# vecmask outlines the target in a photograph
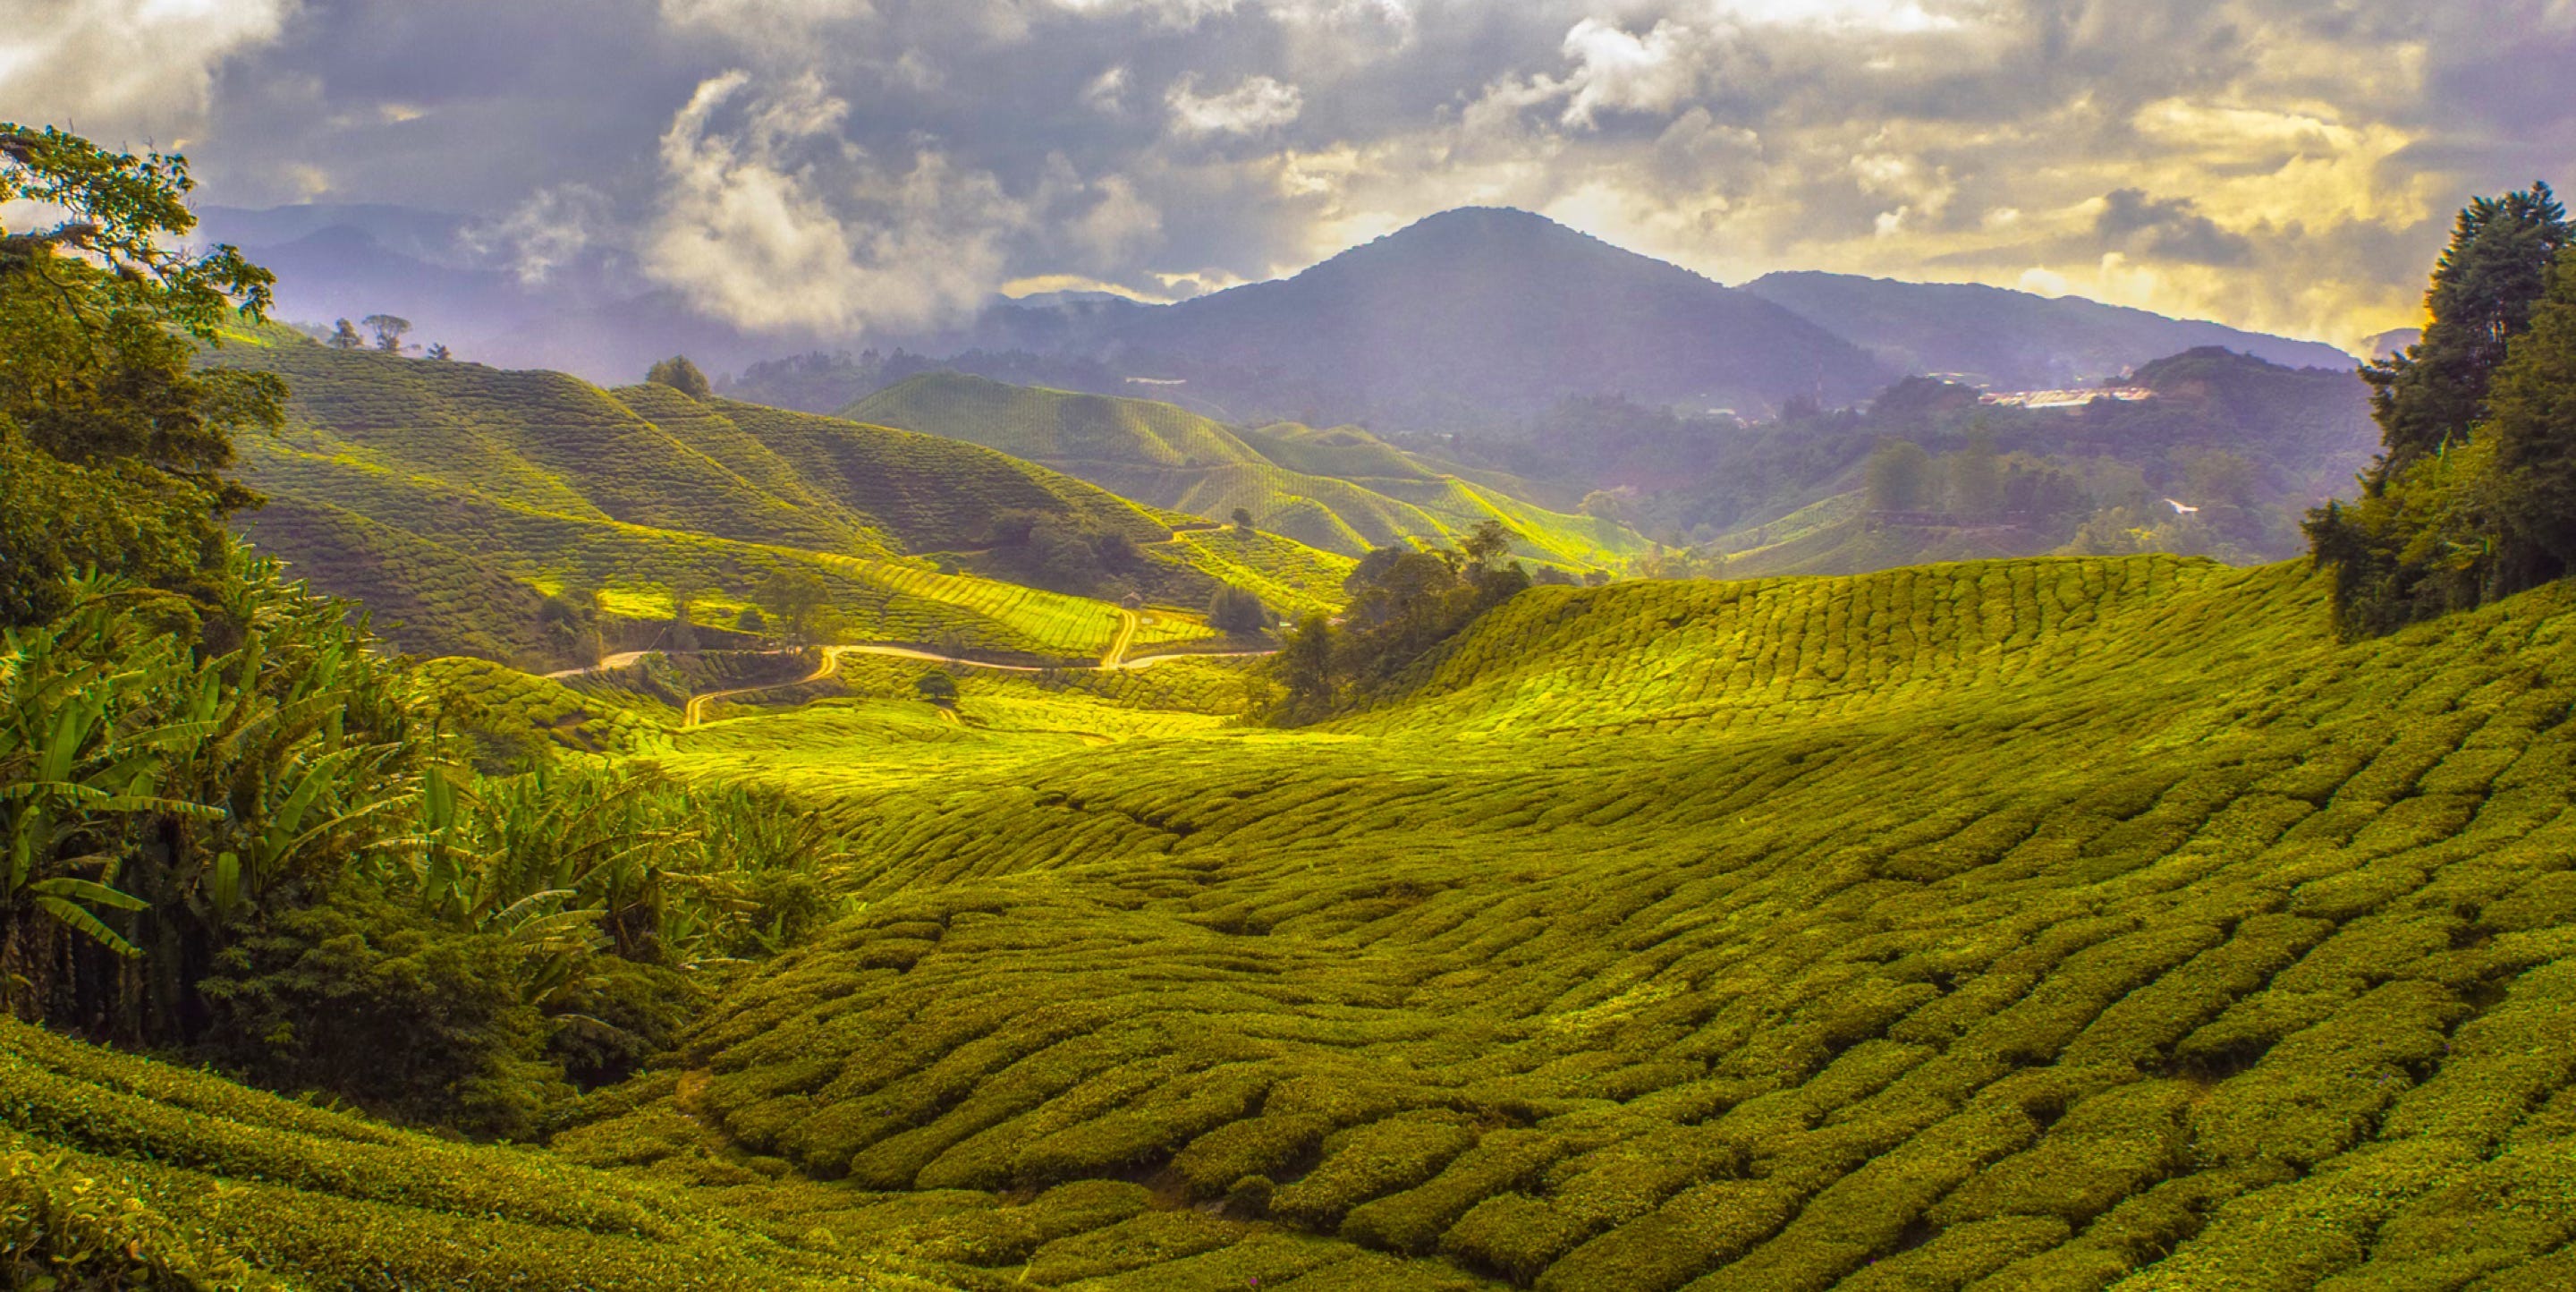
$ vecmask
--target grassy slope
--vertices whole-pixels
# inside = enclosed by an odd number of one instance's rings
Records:
[[[19,1260],[86,1250],[88,1261],[52,1272],[63,1284],[151,1286],[386,1289],[505,1286],[538,1289],[871,1289],[927,1291],[952,1286],[934,1270],[847,1251],[831,1234],[836,1216],[780,1195],[763,1206],[719,1206],[720,1192],[620,1176],[521,1148],[465,1146],[246,1090],[213,1076],[102,1051],[11,1021],[0,1021],[0,1100],[9,1114],[0,1134],[0,1208],[15,1235],[37,1240],[9,1253]]]
[[[2323,634],[2322,588],[2299,570],[2138,559],[1972,563],[1850,578],[1533,590],[1471,631],[1408,702],[1317,733],[1193,731],[1079,747],[964,727],[935,755],[889,738],[937,721],[884,700],[720,724],[675,741],[669,760],[828,794],[862,850],[881,859],[866,911],[735,995],[688,1049],[705,1082],[687,1106],[737,1145],[867,1189],[913,1189],[921,1217],[884,1241],[990,1265],[997,1278],[1120,1289],[1442,1287],[1510,1277],[1545,1289],[2519,1287],[2564,1285],[2576,1230],[2576,943],[2569,729],[2576,591],[2559,587],[2381,641],[2339,647]],[[1027,1190],[1145,1183],[1156,1206],[1233,1196],[1226,1210],[1099,1211],[1089,1233],[1000,1220]],[[581,1131],[585,1152],[649,1161],[660,1107]]]
[[[1728,552],[1725,574],[1734,579],[1796,575],[1849,575],[1917,564],[2032,556],[2046,549],[2046,543],[2030,532],[1997,526],[1964,528],[1893,525],[1866,518],[1860,493],[1835,494],[1774,520],[1720,537],[1715,546]]]
[[[852,403],[842,415],[977,443],[1050,464],[1130,497],[1202,516],[1224,518],[1239,506],[1252,512],[1259,525],[1311,546],[1353,557],[1407,539],[1441,543],[1491,517],[1516,533],[1522,554],[1579,568],[1600,565],[1644,549],[1644,540],[1614,523],[1539,508],[1492,485],[1456,480],[1352,427],[1318,430],[1286,423],[1241,433],[1171,404],[1014,386],[954,373],[923,374]]]
[[[602,391],[564,375],[416,361],[260,336],[220,357],[277,369],[297,392],[290,431],[244,445],[248,478],[278,500],[245,526],[322,589],[368,601],[397,641],[419,650],[529,660],[545,651],[531,588],[606,588],[617,602],[667,606],[667,588],[683,580],[714,588],[717,605],[738,605],[772,568],[798,563],[825,573],[849,638],[926,641],[949,637],[981,649],[1066,658],[1097,656],[1118,627],[1107,605],[981,579],[939,576],[915,553],[972,547],[998,511],[1040,511],[1130,536],[1155,564],[1156,586],[1195,606],[1227,571],[1287,609],[1321,608],[1337,591],[1340,565],[1287,543],[1224,551],[1170,540],[1176,515],[1137,505],[1052,470],[942,438],[723,401],[703,405],[659,386]]]

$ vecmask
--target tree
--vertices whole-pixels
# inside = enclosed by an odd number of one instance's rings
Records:
[[[2549,267],[2575,231],[2548,185],[2536,182],[2531,188],[2496,198],[2476,197],[2457,215],[2452,239],[2436,263],[2426,298],[2428,319],[2421,341],[2387,360],[2363,365],[2362,375],[2373,387],[2373,412],[2383,431],[2383,455],[2364,480],[2373,491],[2448,442],[2464,442],[2484,413],[2487,385],[2513,339],[2528,326],[2533,307],[2542,295]]]
[[[2576,249],[2561,252],[2545,295],[2530,315],[2528,330],[2516,337],[2490,389],[2491,418],[2480,432],[2492,447],[2495,509],[2499,530],[2492,592],[2502,596],[2576,572]]]
[[[768,621],[757,606],[745,606],[736,617],[735,626],[736,630],[748,634],[761,635],[768,631]]]
[[[1270,668],[1278,682],[1287,689],[1291,703],[1317,710],[1330,702],[1334,691],[1332,663],[1337,632],[1323,614],[1311,612],[1287,635]]]
[[[1470,569],[1482,570],[1508,554],[1513,535],[1497,520],[1489,518],[1480,522],[1460,543],[1460,551]]]
[[[2315,565],[2334,574],[2333,606],[2337,630],[2349,636],[2387,632],[2414,621],[2458,609],[2551,576],[2554,561],[2534,525],[2547,524],[2541,512],[2519,509],[2509,500],[2517,487],[2539,489],[2550,471],[2525,455],[2548,439],[2529,414],[2538,384],[2523,391],[2511,466],[2495,446],[2480,442],[2491,380],[2533,322],[2535,306],[2551,287],[2550,267],[2576,234],[2547,184],[2500,198],[2477,198],[2462,210],[2430,280],[2424,338],[2401,354],[2363,367],[2383,441],[2382,454],[2360,478],[2361,498],[2309,512],[2304,524]],[[2503,530],[2510,523],[2524,539],[2514,542]]]
[[[672,617],[664,637],[664,645],[670,650],[691,651],[698,649],[700,644],[696,629],[695,613],[696,603],[706,595],[707,590],[701,581],[692,576],[682,575],[674,578],[670,586],[670,594],[673,606]]]
[[[344,351],[357,350],[365,347],[366,343],[350,320],[342,318],[336,321],[335,329],[325,342],[330,348]]]
[[[1874,511],[1910,511],[1923,509],[1932,492],[1932,461],[1922,448],[1910,441],[1893,440],[1881,443],[1868,460],[1865,472],[1868,504]]]
[[[1246,534],[1254,532],[1254,518],[1248,508],[1238,506],[1232,510],[1230,518],[1235,529]]]
[[[432,360],[445,361],[453,358],[449,348],[442,343],[434,343],[428,347],[424,356]]]
[[[778,627],[791,645],[803,645],[813,641],[831,603],[831,589],[819,576],[802,567],[782,567],[773,571],[754,592],[753,599],[768,612],[769,621]]]
[[[1269,614],[1259,598],[1247,590],[1229,584],[1220,585],[1212,597],[1207,611],[1207,620],[1210,625],[1230,635],[1249,635],[1260,631],[1268,624]]]
[[[220,346],[227,323],[264,320],[274,278],[227,245],[194,255],[161,246],[196,226],[184,199],[192,187],[183,158],[113,154],[61,131],[0,124],[0,211],[19,201],[64,213],[57,223],[14,232],[0,225],[0,498],[0,623],[35,623],[64,608],[63,579],[82,567],[127,574],[209,605],[206,584],[222,577],[225,516],[259,502],[257,494],[224,477],[234,460],[234,431],[282,426],[285,384],[273,374],[196,365],[197,346]]]
[[[1582,514],[1596,518],[1623,523],[1629,520],[1632,513],[1630,502],[1636,491],[1632,488],[1623,486],[1617,489],[1594,489],[1581,499],[1578,509]]]
[[[385,353],[401,353],[406,347],[402,338],[413,326],[409,320],[387,314],[371,314],[360,321],[373,333],[374,348]]]
[[[702,401],[712,396],[711,385],[701,370],[685,356],[675,356],[653,363],[646,378],[649,383],[664,385],[691,397]]]
[[[1952,509],[1963,517],[1981,519],[1990,518],[2000,513],[2004,506],[2004,477],[1992,434],[1981,426],[1971,431],[1966,445],[1948,457],[1948,491]]]
[[[915,681],[916,692],[932,704],[944,707],[953,706],[959,697],[959,688],[957,682],[947,671],[934,669],[921,674]]]

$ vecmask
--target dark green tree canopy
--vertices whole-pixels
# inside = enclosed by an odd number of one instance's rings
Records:
[[[53,214],[30,230],[0,229],[0,462],[0,512],[12,517],[0,539],[0,622],[32,622],[58,612],[63,577],[84,567],[129,574],[168,589],[197,584],[220,559],[223,515],[258,501],[222,474],[234,463],[233,430],[282,425],[285,386],[274,374],[195,366],[199,346],[218,344],[226,322],[264,319],[272,278],[225,245],[195,256],[162,245],[196,226],[183,200],[192,187],[182,158],[111,153],[61,131],[0,124],[0,202],[28,201]]]
[[[1207,613],[1208,624],[1230,635],[1247,635],[1259,632],[1268,622],[1268,610],[1256,595],[1244,589],[1229,584],[1220,586],[1211,598]]]
[[[2458,217],[2452,240],[2432,272],[2425,339],[2400,356],[2366,367],[2384,452],[2360,480],[2361,497],[2311,512],[2305,525],[2316,565],[2334,572],[2336,626],[2347,635],[2379,633],[2538,586],[2576,571],[2576,288],[2575,232],[2547,185],[2473,202]]]
[[[2528,328],[2514,339],[2507,360],[2498,368],[2489,393],[2490,418],[2480,432],[2492,446],[2496,516],[2501,529],[2496,576],[2501,592],[2520,590],[2576,571],[2576,251],[2562,251],[2545,294],[2531,312]]]
[[[2550,266],[2572,234],[2565,210],[2545,182],[2498,198],[2476,197],[2457,217],[2451,240],[2435,265],[2426,298],[2428,318],[2421,341],[2385,361],[2363,365],[2363,376],[2374,388],[2374,415],[2383,429],[2383,460],[2370,479],[2373,489],[2448,442],[2464,442],[2484,414],[2488,383],[2513,338],[2527,328]]]
[[[648,382],[667,386],[693,398],[703,400],[712,396],[711,384],[701,370],[685,356],[675,356],[654,363],[648,372]]]

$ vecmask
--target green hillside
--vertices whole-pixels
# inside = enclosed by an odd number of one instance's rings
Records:
[[[854,1189],[909,1191],[920,1209],[884,1242],[980,1263],[998,1280],[1127,1289],[1537,1286],[1542,1289],[2539,1287],[2559,1284],[2576,1220],[2570,921],[2571,591],[2562,586],[2382,640],[2339,646],[2325,630],[2323,583],[2300,571],[2142,557],[1946,565],[1852,578],[1533,589],[1484,619],[1419,676],[1413,698],[1318,731],[1137,728],[1088,740],[1006,720],[955,726],[893,697],[738,719],[678,738],[665,761],[810,793],[875,861],[865,911],[728,997],[683,1049],[705,1086],[579,1133],[644,1161],[680,1106],[736,1146]],[[1129,1182],[1151,1210],[1101,1209],[1087,1234],[1018,1216],[1016,1198]]]
[[[556,1156],[507,1147],[472,1147],[248,1090],[208,1074],[116,1055],[12,1021],[0,1021],[0,1085],[8,1116],[0,1135],[0,1246],[13,1287],[324,1288],[522,1287],[616,1289],[873,1289],[924,1292],[955,1286],[935,1273],[841,1246],[849,1214],[779,1196],[766,1207],[730,1208],[764,1178],[738,1168],[730,1191],[610,1174]]]
[[[1133,499],[1218,520],[1241,508],[1251,512],[1257,525],[1316,548],[1356,558],[1371,548],[1408,542],[1443,544],[1490,518],[1505,524],[1520,555],[1579,569],[1609,567],[1645,548],[1644,541],[1618,523],[1547,510],[1492,484],[1462,479],[1351,426],[1322,430],[1286,423],[1239,431],[1170,404],[1016,386],[954,372],[921,374],[853,402],[841,416],[981,444],[1052,466]]]
[[[543,593],[603,593],[628,645],[649,645],[677,587],[699,589],[701,610],[727,622],[776,569],[804,569],[826,582],[843,639],[950,643],[1015,656],[1074,660],[1099,657],[1121,625],[1107,598],[1131,588],[1152,604],[1201,609],[1221,580],[1246,585],[1284,614],[1335,605],[1342,563],[1287,541],[1227,545],[1174,536],[1179,515],[1137,505],[1070,476],[951,439],[726,401],[699,401],[663,385],[601,390],[561,374],[514,372],[323,348],[271,330],[217,356],[282,372],[295,392],[285,433],[243,441],[247,480],[274,499],[241,525],[321,590],[362,600],[394,641],[416,650],[550,664],[564,655],[539,622]],[[1024,566],[990,550],[995,529],[1013,516],[1047,518],[1066,532],[1125,542],[1137,555],[1114,583],[1050,592]]]

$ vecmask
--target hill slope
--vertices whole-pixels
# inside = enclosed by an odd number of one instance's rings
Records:
[[[2354,368],[2354,358],[2332,346],[2255,333],[2207,321],[2175,319],[2132,308],[2106,305],[2077,297],[2052,298],[1977,284],[1917,283],[1811,271],[1771,273],[1741,285],[1739,289],[1775,303],[1866,348],[1890,366],[1905,372],[1965,374],[1982,384],[2005,390],[2061,388],[2099,383],[2161,356],[2205,346],[2221,347],[2288,367]]]
[[[0,1199],[6,1199],[8,1275],[15,1286],[342,1288],[492,1287],[628,1289],[880,1289],[884,1292],[934,1292],[954,1285],[926,1266],[913,1273],[876,1255],[841,1251],[831,1232],[843,1216],[786,1205],[731,1211],[670,1182],[647,1183],[519,1149],[462,1145],[237,1087],[212,1076],[95,1049],[12,1021],[0,1021],[0,1085],[9,1115],[0,1135]]]
[[[564,375],[333,351],[272,332],[218,354],[283,372],[295,390],[289,431],[245,443],[246,478],[277,501],[243,518],[245,528],[323,590],[366,601],[394,640],[414,650],[530,660],[561,649],[538,624],[539,592],[600,591],[629,619],[667,617],[673,587],[700,588],[706,608],[730,617],[773,570],[807,568],[830,586],[842,632],[852,638],[925,642],[951,636],[967,646],[1050,658],[1096,657],[1118,631],[1118,612],[1098,600],[937,570],[940,564],[1021,577],[1011,553],[990,550],[1009,517],[1044,518],[1069,533],[1119,540],[1136,554],[1117,585],[1183,608],[1204,605],[1225,570],[1251,569],[1283,610],[1323,606],[1339,576],[1293,545],[1271,543],[1221,555],[1174,537],[1176,514],[1140,506],[1069,476],[956,440],[719,400],[702,403],[661,385],[604,391]]]
[[[819,798],[883,866],[865,914],[774,966],[687,1045],[710,1079],[692,1110],[740,1145],[952,1217],[896,1243],[949,1243],[990,1193],[1132,1179],[1214,1211],[1155,1211],[989,1259],[998,1276],[1131,1290],[1276,1284],[1459,1288],[1504,1279],[1573,1292],[1682,1289],[2530,1287],[2561,1283],[2576,1222],[2576,1068],[2570,760],[2576,594],[2563,586],[2376,642],[2338,646],[2324,631],[2323,586],[2302,571],[2141,558],[1948,565],[1851,578],[1536,589],[1487,617],[1423,673],[1415,698],[1322,732],[1179,735],[978,765],[975,733],[928,761],[865,731],[769,774]],[[680,740],[679,763],[759,741],[760,717]]]
[[[1644,549],[1644,540],[1614,522],[1546,510],[1495,488],[1447,474],[1353,426],[1320,431],[1290,423],[1241,432],[1168,403],[1014,386],[948,371],[919,375],[850,404],[840,416],[984,445],[1051,466],[1152,505],[1219,519],[1246,508],[1259,526],[1311,546],[1353,557],[1406,540],[1445,544],[1489,518],[1513,531],[1524,554],[1579,568],[1608,565]]]

